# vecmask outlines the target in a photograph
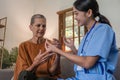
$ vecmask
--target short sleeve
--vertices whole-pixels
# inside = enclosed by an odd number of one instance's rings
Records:
[[[103,25],[96,29],[96,30],[93,34],[89,42],[87,47],[86,54],[88,56],[99,56],[105,59],[108,57],[112,44],[112,43],[114,39],[113,40],[114,36],[114,33],[112,29],[109,25],[104,25],[106,24]]]

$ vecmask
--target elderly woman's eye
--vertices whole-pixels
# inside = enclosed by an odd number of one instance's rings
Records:
[[[42,25],[43,28],[46,28],[46,25]]]
[[[39,27],[42,25],[40,24],[35,25],[38,27]]]
[[[46,28],[46,25],[38,24],[35,26],[39,27],[43,26],[41,27]]]

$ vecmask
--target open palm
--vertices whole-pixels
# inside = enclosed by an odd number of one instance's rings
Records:
[[[70,48],[72,48],[74,45],[74,41],[71,39],[66,39],[64,36],[63,40],[66,46]]]

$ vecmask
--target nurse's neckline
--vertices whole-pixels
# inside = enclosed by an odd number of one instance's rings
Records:
[[[95,25],[93,24],[88,30],[88,32],[89,32],[93,25],[94,25],[95,28],[98,24],[99,26],[99,22],[95,21],[96,22]]]
[[[98,21],[94,21],[90,27],[88,28],[87,26],[88,33],[93,26],[94,26],[94,27],[100,23]]]

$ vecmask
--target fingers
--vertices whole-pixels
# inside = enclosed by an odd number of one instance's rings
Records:
[[[41,60],[38,65],[40,65],[47,61],[47,58],[45,58]]]
[[[46,43],[49,47],[49,45],[53,45],[47,41],[49,40],[46,40]]]
[[[60,46],[60,48],[58,48],[59,46],[58,45],[56,46],[47,41],[46,41],[45,48],[46,48],[47,52],[57,52],[58,51],[58,49],[60,49],[62,47]],[[58,46],[58,47],[57,47]]]
[[[63,40],[65,44],[68,44],[69,43],[65,37],[63,37]]]
[[[60,41],[54,38],[53,37],[52,45],[53,45],[58,48],[61,49],[61,45]]]
[[[49,54],[43,57],[43,58],[47,58],[57,53],[49,53]]]
[[[48,47],[52,45],[52,44],[47,41],[49,40],[46,40],[45,44],[45,48],[48,49]]]
[[[48,53],[49,51],[49,45],[50,43],[46,40],[45,44],[45,48],[47,51]]]
[[[39,53],[34,59],[35,60],[40,59],[46,55],[47,55],[48,52],[47,51],[43,53],[41,53],[41,49]]]
[[[64,36],[63,40],[65,44],[73,43],[73,39],[69,38],[66,39]]]
[[[52,53],[50,54],[45,56],[40,60],[39,65],[42,64],[50,58],[50,56],[54,55],[56,53]]]
[[[58,40],[55,38],[53,38],[53,43],[60,44],[59,40]]]
[[[69,43],[70,39],[69,38],[65,38],[64,36],[63,40],[65,43]]]
[[[39,54],[34,58],[34,60],[38,59],[41,54],[41,50],[39,50]]]
[[[53,38],[53,41],[59,42],[60,41],[55,38]]]
[[[67,42],[66,41],[66,38],[64,37],[63,36],[63,41]]]
[[[48,58],[56,53],[48,53],[47,55],[43,56],[41,60],[47,58]]]

